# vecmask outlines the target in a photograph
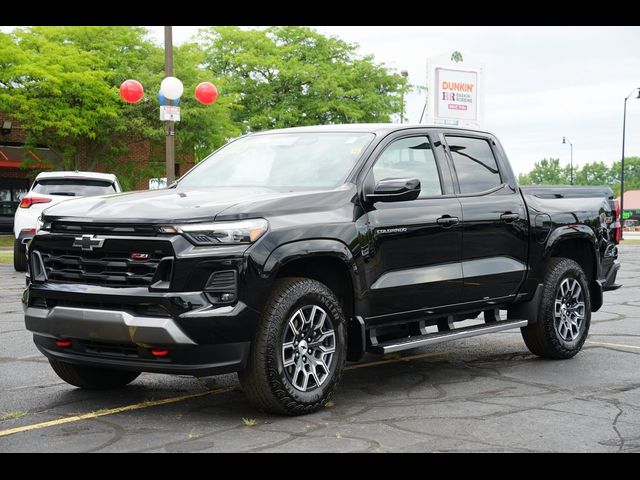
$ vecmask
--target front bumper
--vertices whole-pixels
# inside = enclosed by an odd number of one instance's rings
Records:
[[[195,342],[185,335],[171,318],[137,316],[125,311],[75,308],[71,307],[58,306],[51,308],[45,308],[27,307],[25,311],[25,323],[28,330],[42,335],[60,338],[71,338],[87,340],[98,340],[105,342],[128,343],[154,345],[195,345]]]
[[[203,292],[149,292],[147,288],[113,288],[89,285],[45,283],[29,285],[23,296],[26,328],[33,332],[36,345],[45,356],[62,361],[100,367],[173,374],[184,374],[197,376],[214,375],[243,370],[259,313],[240,302],[233,306],[217,307],[211,304]],[[150,352],[151,347],[169,349],[169,355],[155,358]],[[55,344],[57,339],[71,340],[71,347],[60,347]]]
[[[57,346],[55,338],[34,334],[34,341],[38,349],[48,358],[70,363],[98,367],[132,371],[199,376],[208,376],[235,372],[244,369],[248,355],[250,346],[250,342],[243,342],[214,345],[197,345],[186,348],[173,348],[166,357],[153,357],[146,348],[131,344],[106,343],[83,340],[72,340],[71,346],[63,348]]]

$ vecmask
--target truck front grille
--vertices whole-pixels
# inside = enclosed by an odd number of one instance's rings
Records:
[[[150,240],[106,239],[102,247],[89,252],[73,246],[74,237],[55,238],[54,234],[50,238],[34,242],[33,251],[40,254],[46,275],[47,281],[58,283],[77,283],[116,287],[147,286],[151,284],[161,259],[174,256],[170,242]]]

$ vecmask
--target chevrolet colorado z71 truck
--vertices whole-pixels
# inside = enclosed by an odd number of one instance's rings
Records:
[[[591,312],[601,308],[604,291],[617,288],[619,222],[611,190],[606,187],[519,187],[500,143],[491,133],[456,128],[376,124],[307,127],[263,132],[244,136],[219,149],[167,189],[70,200],[45,210],[38,231],[29,246],[29,282],[23,298],[26,326],[57,374],[73,386],[96,389],[127,385],[142,372],[206,375],[238,372],[242,387],[252,402],[266,411],[300,415],[317,410],[328,400],[339,381],[346,361],[359,361],[365,353],[382,354],[519,327],[529,349],[540,357],[567,359],[579,352],[588,334]]]

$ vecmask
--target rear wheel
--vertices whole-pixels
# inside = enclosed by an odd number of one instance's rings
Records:
[[[14,250],[13,255],[14,269],[17,271],[22,272],[26,271],[26,247],[18,239],[14,239]]]
[[[285,278],[278,281],[263,311],[254,340],[246,369],[239,373],[240,382],[247,396],[256,406],[268,412],[292,415],[311,413],[319,409],[329,400],[339,381],[346,358],[346,322],[339,302],[331,290],[323,284],[314,280],[302,278]]]
[[[61,379],[70,384],[85,389],[98,390],[114,388],[125,386],[137,378],[141,373],[122,370],[110,369],[73,364],[52,359],[49,360],[51,366],[55,372]]]
[[[542,357],[558,359],[571,358],[580,351],[587,337],[590,325],[591,310],[590,297],[587,278],[579,264],[572,260],[564,258],[552,258],[547,267],[538,317],[536,322],[521,329],[525,343],[531,352]]]

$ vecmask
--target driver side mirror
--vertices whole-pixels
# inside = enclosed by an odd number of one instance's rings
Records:
[[[376,183],[374,191],[366,195],[366,200],[373,202],[381,201],[382,202],[387,202],[408,201],[417,199],[421,190],[421,184],[419,179],[415,178],[387,178]]]

